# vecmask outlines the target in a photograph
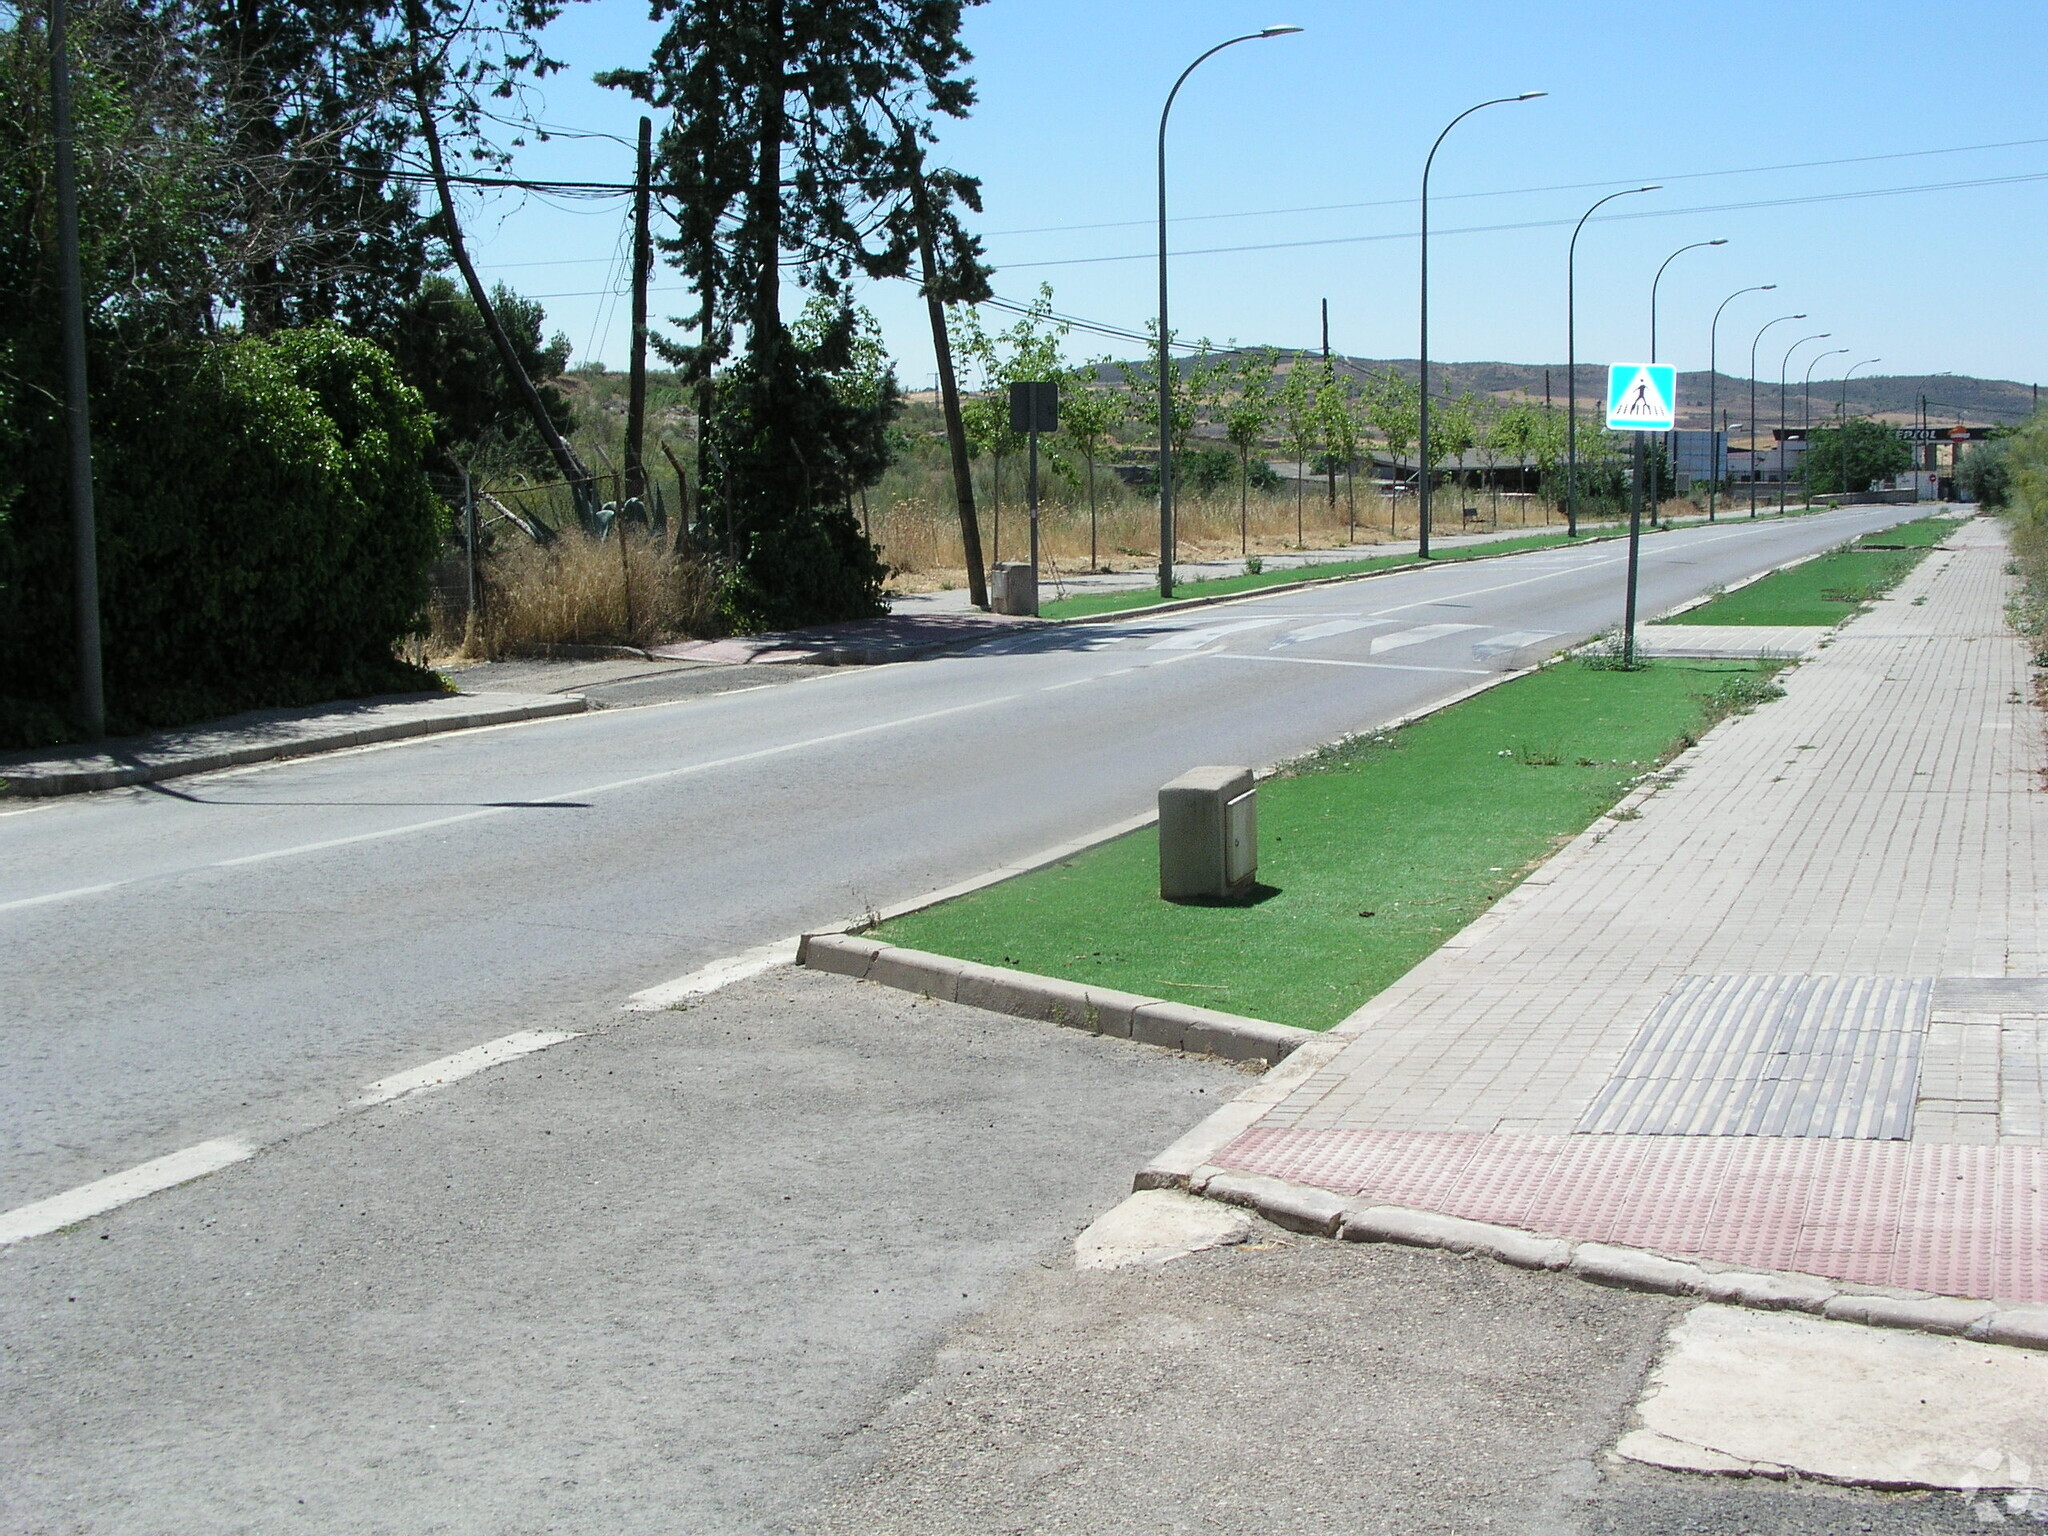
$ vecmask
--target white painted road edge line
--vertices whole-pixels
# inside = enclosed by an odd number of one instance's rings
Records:
[[[201,1177],[254,1155],[258,1147],[234,1137],[203,1142],[45,1199],[0,1214],[0,1246],[54,1232],[158,1192]]]
[[[631,995],[623,1006],[626,1012],[662,1011],[690,998],[707,995],[729,985],[762,973],[777,966],[794,963],[800,938],[790,936],[710,963],[677,979],[648,988]]]
[[[531,1030],[517,1032],[369,1084],[353,1103],[359,1107],[378,1104],[411,1094],[443,1088],[497,1064],[579,1037],[580,1031]]]

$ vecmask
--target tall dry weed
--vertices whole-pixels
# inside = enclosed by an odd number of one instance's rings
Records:
[[[495,551],[485,564],[483,613],[467,648],[493,659],[527,646],[604,644],[642,646],[717,633],[718,585],[715,573],[695,555],[676,552],[665,538],[631,530],[600,541],[572,529],[544,548],[520,541]]]

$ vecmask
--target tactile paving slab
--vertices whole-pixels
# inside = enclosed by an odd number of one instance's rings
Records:
[[[1935,983],[1929,978],[1811,975],[1726,975],[1684,978],[1668,993],[1638,1032],[1613,1076],[1588,1108],[1576,1129],[1589,1134],[1910,1138],[1922,1047]]]
[[[1332,1191],[1564,1237],[1625,1245],[1739,1266],[1807,1273],[1853,1282],[2012,1302],[2048,1302],[2048,1148],[2019,1145],[1962,1145],[1832,1138],[1538,1135],[1254,1127],[1212,1159],[1219,1166],[1282,1178]]]

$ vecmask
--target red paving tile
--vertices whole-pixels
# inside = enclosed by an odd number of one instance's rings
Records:
[[[1218,1166],[1279,1177],[1343,1193],[1566,1237],[1614,1243],[1737,1265],[2001,1301],[2048,1302],[2048,1146],[1965,1146],[1918,1142],[1804,1138],[1563,1136],[1254,1127],[1215,1157]]]

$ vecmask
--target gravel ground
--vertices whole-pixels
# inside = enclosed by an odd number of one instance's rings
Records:
[[[1666,1328],[1685,1304],[1438,1253],[1322,1242],[1266,1229],[1262,1240],[1153,1267],[1084,1273],[1051,1258],[945,1343],[933,1372],[846,1454],[846,1481],[811,1511],[810,1536],[1183,1536],[1514,1532],[1540,1536],[1810,1536],[1960,1532],[1981,1528],[1960,1498],[1865,1494],[1824,1487],[1692,1477],[1610,1462],[1603,1452],[1623,1429]]]

